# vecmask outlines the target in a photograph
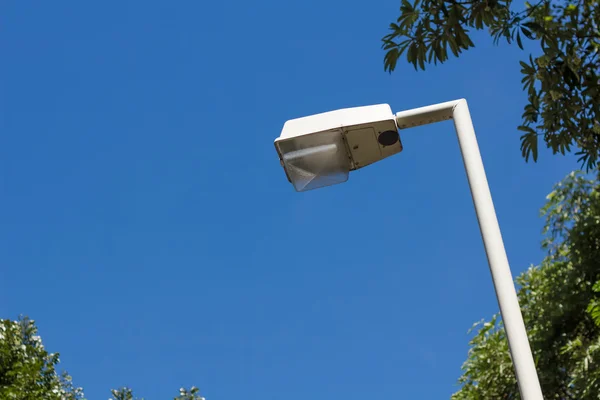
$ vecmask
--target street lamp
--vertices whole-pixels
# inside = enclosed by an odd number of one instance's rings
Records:
[[[498,302],[521,395],[522,400],[543,400],[542,393],[519,304],[485,172],[466,100],[462,99],[400,112],[394,115],[388,104],[344,109],[286,121],[279,139],[275,139],[275,146],[288,179],[299,192],[345,182],[350,171],[358,169],[402,151],[398,130],[453,119],[474,204]]]

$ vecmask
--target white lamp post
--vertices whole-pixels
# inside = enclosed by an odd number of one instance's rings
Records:
[[[388,104],[344,109],[287,121],[279,138],[275,140],[275,146],[288,178],[298,192],[345,182],[350,171],[358,169],[397,153],[403,150],[397,130],[453,119],[489,265],[509,345],[522,400],[543,400],[542,393],[502,238],[471,118],[466,100],[462,99],[393,114]]]

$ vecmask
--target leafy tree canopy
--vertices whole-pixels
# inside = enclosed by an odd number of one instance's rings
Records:
[[[572,173],[554,188],[547,198],[547,203],[542,212],[546,219],[543,247],[547,251],[547,255],[539,266],[533,266],[516,279],[520,287],[518,294],[545,399],[568,400],[600,399],[600,171],[596,179],[586,179],[582,174]],[[474,326],[476,333],[470,343],[471,347],[459,382],[462,388],[451,397],[455,400],[519,399],[519,393],[513,370],[504,329],[499,315],[495,315],[489,322],[482,321]]]
[[[543,138],[546,145],[554,154],[570,152],[575,147],[580,162],[589,169],[597,165],[600,154],[600,90],[599,83],[600,61],[600,0],[541,0],[533,4],[526,2],[522,9],[518,9],[509,0],[402,0],[399,18],[390,25],[390,33],[383,38],[383,47],[386,51],[384,62],[385,71],[393,71],[402,55],[417,69],[424,70],[427,64],[447,62],[450,53],[457,57],[463,52],[475,46],[471,38],[472,31],[487,29],[496,43],[502,40],[516,44],[523,50],[525,40],[533,41],[540,47],[535,56],[531,54],[521,62],[522,84],[529,97],[522,116],[522,125],[517,128],[522,132],[521,148],[523,158],[537,160],[539,136]]]

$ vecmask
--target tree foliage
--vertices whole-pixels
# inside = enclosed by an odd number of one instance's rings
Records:
[[[59,353],[48,353],[43,344],[34,321],[25,317],[15,321],[7,319],[0,319],[0,399],[25,400],[85,400],[83,389],[73,385],[71,376],[64,372],[60,373],[56,370],[59,363]],[[199,393],[199,388],[193,387],[189,389],[181,388],[178,396],[173,400],[205,400]],[[112,390],[112,400],[134,400],[132,389],[122,388],[117,390]]]
[[[179,396],[175,397],[174,400],[205,400],[205,397],[200,396],[198,387],[192,386],[190,389],[180,388],[180,392]],[[142,399],[133,396],[133,392],[130,388],[124,387],[125,388],[115,389],[111,390],[112,397],[108,400],[144,400]]]
[[[547,251],[547,255],[539,266],[531,267],[516,279],[520,287],[518,294],[545,399],[572,400],[600,399],[600,171],[596,179],[586,179],[582,174],[572,173],[555,187],[548,196],[547,205],[541,210],[546,219],[543,247]],[[513,370],[504,330],[499,315],[495,315],[490,321],[477,323],[474,327],[477,331],[470,343],[471,347],[460,379],[461,389],[452,396],[453,400],[506,399],[519,399],[519,393]]]
[[[83,390],[72,385],[71,378],[67,373],[60,374],[56,371],[56,367],[59,362],[59,353],[48,353],[44,347],[33,320],[23,318],[17,321],[0,320],[0,399],[28,399],[51,400],[70,400],[83,399]]]
[[[517,128],[522,132],[521,147],[523,158],[537,160],[538,155],[538,141],[541,136],[553,154],[570,152],[575,147],[580,162],[589,169],[597,165],[600,154],[600,88],[599,83],[600,61],[600,0],[541,0],[533,5],[525,1],[525,8],[516,11],[510,0],[402,0],[399,19],[390,25],[390,33],[383,38],[383,47],[386,51],[384,62],[385,70],[392,72],[402,54],[417,69],[425,70],[426,64],[447,62],[450,53],[457,57],[463,52],[475,46],[471,38],[471,31],[487,29],[496,43],[502,40],[516,44],[523,50],[526,39],[540,45],[535,56],[531,54],[521,62],[522,83],[528,97],[522,117],[522,125]]]

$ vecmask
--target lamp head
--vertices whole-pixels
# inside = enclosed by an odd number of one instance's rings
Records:
[[[349,172],[363,167],[402,151],[402,146],[398,133],[395,117],[388,104],[343,109],[290,120],[285,123],[280,137],[275,140],[275,146],[289,181],[293,184],[297,191],[305,191],[344,182],[348,179]]]

